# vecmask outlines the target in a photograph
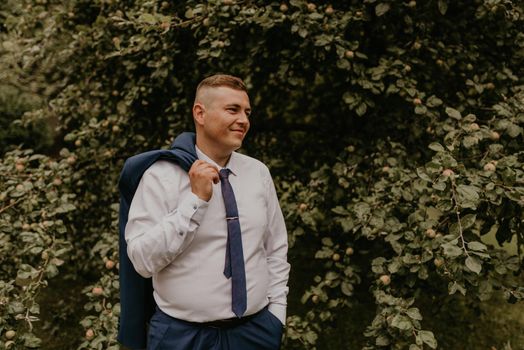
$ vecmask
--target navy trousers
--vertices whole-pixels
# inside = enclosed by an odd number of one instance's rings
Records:
[[[148,334],[147,350],[276,350],[280,348],[283,326],[279,319],[275,316],[265,307],[262,311],[243,324],[229,328],[220,328],[202,325],[177,319],[166,314],[158,308],[151,319]]]

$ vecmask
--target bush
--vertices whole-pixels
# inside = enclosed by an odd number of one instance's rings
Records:
[[[70,234],[72,214],[75,209],[74,202],[75,195],[70,191],[70,165],[65,157],[58,162],[42,155],[35,154],[30,150],[16,150],[6,153],[0,166],[0,172],[6,176],[0,185],[0,258],[2,279],[0,283],[0,332],[4,337],[0,342],[1,348],[12,348],[13,344],[30,348],[38,347],[41,341],[34,333],[34,322],[39,321],[40,308],[37,297],[48,281],[59,273],[59,267],[68,259],[71,252],[73,238]]]
[[[316,259],[311,267],[292,277],[290,308],[285,343],[286,349],[329,346],[329,326],[335,326],[355,304],[363,303],[370,317],[357,346],[367,349],[436,348],[440,335],[427,326],[428,304],[437,303],[445,309],[465,300],[469,308],[481,308],[494,295],[515,303],[523,298],[521,255],[500,249],[499,244],[512,241],[520,253],[522,246],[522,210],[524,198],[522,149],[524,117],[522,73],[524,35],[521,31],[524,14],[516,2],[496,0],[454,2],[334,1],[330,5],[296,0],[278,2],[216,0],[207,2],[126,1],[108,0],[85,1],[25,0],[6,7],[2,61],[21,68],[14,76],[33,82],[34,90],[49,103],[22,116],[24,126],[43,121],[56,121],[60,152],[55,161],[65,167],[58,190],[71,194],[71,206],[62,236],[73,247],[60,258],[76,265],[64,275],[97,275],[97,281],[88,281],[84,291],[89,300],[82,312],[85,338],[76,344],[83,349],[118,349],[115,338],[119,310],[117,268],[107,261],[117,261],[117,179],[124,160],[132,154],[168,145],[174,136],[191,127],[191,108],[195,85],[206,75],[220,71],[242,76],[248,85],[254,112],[252,130],[244,151],[266,162],[274,174],[288,226],[293,266]],[[17,330],[14,344],[22,346],[26,323],[12,320],[9,327]],[[10,156],[1,162],[15,176],[16,161]],[[35,211],[51,213],[50,203],[33,203]],[[19,260],[30,266],[34,255]],[[15,225],[9,238],[22,232]],[[6,265],[14,272],[18,266],[14,261]],[[20,242],[11,251],[24,250]]]

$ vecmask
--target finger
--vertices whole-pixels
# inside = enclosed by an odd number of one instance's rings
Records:
[[[218,172],[218,168],[214,165],[208,162],[201,160],[196,160],[194,164],[196,167],[197,168],[201,169],[210,168],[216,169],[217,173]]]
[[[219,183],[220,179],[219,181],[219,176],[217,172],[213,177],[212,180],[213,178],[213,183],[215,184]]]
[[[215,184],[216,184],[220,181],[219,174],[216,168],[217,167],[211,166],[210,167],[206,167],[206,168],[199,172],[199,176],[200,176],[207,179]]]
[[[200,173],[206,169],[208,168],[208,164],[206,162],[198,160],[199,161],[195,161],[190,170],[190,172],[195,173]]]
[[[215,181],[214,182],[219,180],[219,173],[213,168],[207,168],[201,173],[205,176],[211,180]]]

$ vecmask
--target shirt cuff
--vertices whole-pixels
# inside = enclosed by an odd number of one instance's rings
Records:
[[[268,309],[274,316],[278,318],[283,325],[285,325],[286,315],[286,306],[284,305],[277,304],[273,303],[269,303]]]
[[[191,192],[189,193],[180,204],[179,209],[182,215],[199,224],[202,220],[204,216],[209,203],[199,198],[198,196]]]

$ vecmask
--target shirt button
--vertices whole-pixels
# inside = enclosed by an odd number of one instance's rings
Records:
[[[182,236],[183,236],[183,232],[179,232],[179,235]]]
[[[197,208],[197,206],[195,205],[193,205],[193,209],[196,210]]]

